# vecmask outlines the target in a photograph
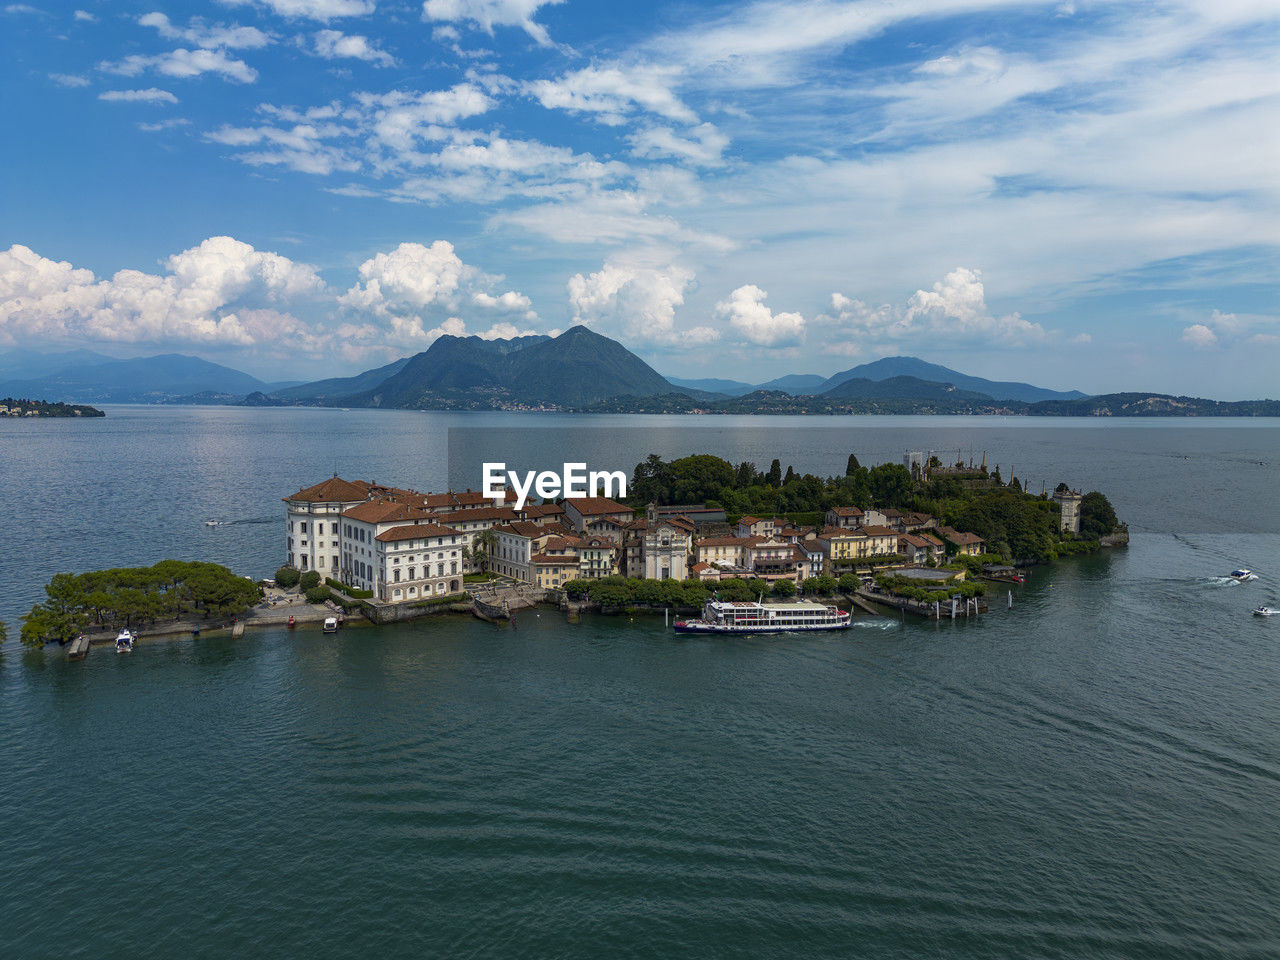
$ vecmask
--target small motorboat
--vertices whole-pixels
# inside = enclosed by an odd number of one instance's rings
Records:
[[[1280,615],[1280,608],[1272,607],[1265,605],[1261,605],[1252,612],[1256,616],[1266,617]]]
[[[204,521],[206,526],[213,527],[220,525],[222,521],[215,519],[208,519]]]
[[[1247,582],[1257,580],[1259,577],[1250,570],[1246,568],[1241,568],[1233,571],[1230,575],[1231,578],[1239,582]]]
[[[296,617],[292,615],[288,617],[287,626],[290,628],[294,628],[296,625]]]
[[[127,628],[121,630],[115,640],[115,650],[117,654],[132,653],[135,640],[134,635]]]
[[[337,632],[339,627],[339,623],[337,618],[333,616],[329,616],[324,619],[322,627],[323,634],[332,634]]]

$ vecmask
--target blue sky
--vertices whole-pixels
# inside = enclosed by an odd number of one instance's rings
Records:
[[[667,375],[763,380],[791,372],[829,373],[888,354],[914,354],[973,373],[1087,390],[1154,389],[1223,397],[1280,396],[1280,69],[1280,7],[1271,0],[1184,0],[1144,3],[937,0],[615,4],[521,0],[225,0],[209,3],[0,3],[3,187],[0,196],[0,348],[86,346],[121,356],[167,351],[192,352],[275,380],[355,372],[425,348],[442,332],[503,336],[586,325],[622,341]]]

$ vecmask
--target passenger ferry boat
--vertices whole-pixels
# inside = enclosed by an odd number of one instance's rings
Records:
[[[678,632],[745,634],[844,629],[850,626],[851,612],[811,601],[787,602],[765,602],[721,601],[713,599],[705,604],[701,618],[675,621],[674,629]]]

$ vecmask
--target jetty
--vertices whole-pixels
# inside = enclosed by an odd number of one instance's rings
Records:
[[[67,661],[75,661],[85,659],[90,649],[90,641],[87,635],[81,633],[69,644],[66,654]]]
[[[858,590],[858,596],[866,601],[887,606],[934,620],[965,618],[988,612],[989,608],[986,602],[980,598],[950,600],[930,603],[893,595],[887,592],[866,588]]]

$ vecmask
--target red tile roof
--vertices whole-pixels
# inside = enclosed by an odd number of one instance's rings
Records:
[[[452,528],[430,523],[423,523],[394,527],[377,535],[375,539],[384,542],[393,542],[407,540],[452,536],[458,536],[459,532]]]
[[[566,510],[571,503],[576,511],[583,516],[623,514],[631,515],[633,511],[628,507],[608,498],[600,497],[582,497],[580,498],[567,498],[563,504]]]
[[[326,503],[360,502],[368,498],[371,485],[363,481],[348,481],[335,476],[310,487],[303,489],[291,496],[282,499],[289,501],[321,502]]]
[[[341,515],[345,518],[361,522],[374,524],[415,520],[436,519],[436,515],[420,507],[389,500],[376,500],[347,509]]]

